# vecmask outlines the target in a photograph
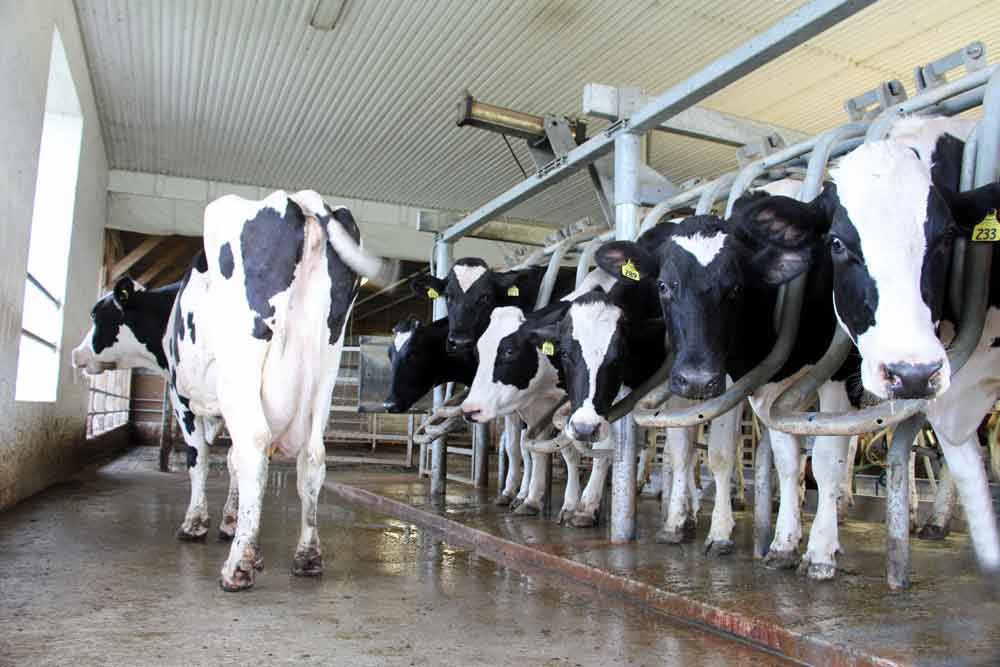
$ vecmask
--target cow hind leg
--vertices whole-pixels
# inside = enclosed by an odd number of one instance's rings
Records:
[[[588,528],[597,524],[599,510],[606,484],[607,473],[610,469],[611,463],[611,457],[599,457],[593,459],[592,468],[588,482],[581,495],[579,504],[569,522],[570,526],[577,528]],[[613,424],[608,438],[595,445],[595,449],[614,449],[615,441],[613,434],[616,428]]]
[[[507,474],[502,491],[498,495],[496,504],[500,506],[509,506],[517,496],[522,464],[520,441],[520,427],[518,421],[515,417],[505,417],[503,440],[508,459]]]
[[[227,465],[229,476],[229,487],[226,501],[224,505],[222,518],[219,529],[219,539],[222,541],[230,541],[234,538],[235,534],[238,515],[239,497],[238,477],[233,460],[233,454],[234,448],[230,446],[227,456]]]
[[[189,477],[191,485],[191,498],[183,521],[177,532],[177,538],[182,541],[204,541],[207,535],[210,522],[205,489],[209,464],[207,443],[204,436],[204,425],[201,417],[192,417],[189,411],[185,420],[182,408],[178,413],[187,449],[187,461]]]
[[[564,501],[558,517],[558,523],[568,522],[574,514],[580,502],[580,487],[579,474],[581,459],[580,453],[571,445],[562,449],[561,453],[566,465],[566,484],[564,494]]]
[[[798,545],[801,539],[801,510],[798,481],[800,468],[800,438],[795,436],[770,429],[773,460],[778,474],[780,494],[779,510],[775,524],[775,534],[764,562],[766,566],[774,568],[791,568],[798,564]]]
[[[940,468],[932,513],[927,522],[918,533],[918,538],[925,540],[943,540],[950,532],[951,519],[954,513],[957,498],[955,485],[950,470],[944,463]]]
[[[695,428],[677,428],[667,430],[667,442],[672,470],[666,516],[663,525],[656,536],[656,542],[676,544],[692,540],[694,536],[695,518],[692,514],[692,488],[690,468],[695,458],[694,453]],[[664,480],[669,479],[665,468]],[[663,494],[667,495],[668,490],[665,486]]]
[[[539,514],[542,508],[542,502],[545,492],[547,476],[551,474],[550,465],[550,455],[531,451],[530,477],[527,495],[514,511],[515,515],[526,516],[533,516]]]
[[[300,450],[297,460],[297,485],[301,503],[301,529],[300,538],[292,561],[291,572],[297,576],[317,576],[323,573],[324,566],[317,525],[319,493],[325,479],[326,468],[325,461],[325,450],[321,432],[319,438],[311,438],[309,445]]]

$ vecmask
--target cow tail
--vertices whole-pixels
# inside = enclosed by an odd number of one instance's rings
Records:
[[[397,261],[374,256],[366,252],[333,215],[328,220],[326,225],[327,237],[331,247],[344,262],[357,274],[365,277],[376,286],[383,287],[390,285],[398,281],[400,271],[400,267]]]

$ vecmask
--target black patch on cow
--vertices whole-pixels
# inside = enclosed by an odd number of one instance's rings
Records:
[[[163,340],[173,303],[179,291],[179,284],[175,283],[155,290],[135,290],[129,292],[130,296],[120,304],[111,293],[97,302],[93,308],[91,314],[94,325],[94,331],[91,343],[97,355],[117,342],[122,326],[127,326],[138,341],[152,354],[160,368],[164,369],[168,367],[163,347]]]
[[[830,234],[830,255],[832,259],[834,300],[841,320],[847,327],[851,337],[855,340],[875,324],[875,314],[879,300],[879,293],[876,283],[869,273],[861,247],[859,234],[846,211],[839,203],[834,211]]]
[[[186,449],[187,457],[187,467],[192,468],[196,466],[198,457],[198,452],[197,448],[188,445]]]
[[[182,414],[182,419],[184,427],[189,436],[195,432],[195,414],[191,411],[189,399],[177,393],[178,401],[183,407]]]
[[[194,319],[194,315],[193,311],[188,312],[186,317],[187,327],[189,329],[191,338],[191,343],[194,344],[196,343],[196,329]]]
[[[224,278],[228,279],[232,277],[234,270],[234,259],[230,242],[226,242],[220,247],[219,261],[220,271]]]
[[[1000,347],[1000,338],[994,338],[990,346],[991,348],[995,348]]]
[[[208,267],[206,257],[203,251],[199,251],[192,261],[192,268],[198,272],[203,274],[208,271]]]
[[[275,315],[275,309],[269,302],[273,296],[288,289],[294,278],[295,271],[301,261],[303,252],[305,216],[300,207],[288,199],[284,215],[270,206],[265,206],[251,219],[244,223],[240,237],[240,247],[244,267],[246,296],[249,305],[256,315],[251,333],[257,339],[270,340],[272,333],[265,320]]]
[[[358,287],[358,277],[333,250],[332,245],[326,247],[327,269],[331,283],[330,290],[330,305],[327,321],[329,333],[328,344],[333,345],[339,339],[348,313],[357,293]],[[347,208],[342,207],[332,210],[327,206],[327,211],[333,219],[329,224],[340,224],[356,243],[360,240],[360,233],[351,213]]]

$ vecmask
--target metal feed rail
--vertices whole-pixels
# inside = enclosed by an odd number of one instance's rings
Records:
[[[481,207],[439,236],[435,243],[435,275],[444,278],[451,268],[453,242],[575,172],[615,149],[615,204],[616,238],[631,239],[636,236],[638,207],[636,174],[640,160],[639,134],[656,126],[825,30],[872,4],[875,0],[813,0],[744,44],[653,99],[633,114],[630,121],[620,121],[551,163],[531,177]],[[622,425],[613,479],[612,510],[612,541],[630,541],[635,535],[635,472],[636,436],[634,424],[629,420],[628,426]],[[431,495],[444,495],[446,470],[445,445],[442,437],[433,443]],[[436,319],[446,315],[445,305],[435,302],[434,313]],[[439,388],[435,390],[435,406],[444,402],[443,391]]]

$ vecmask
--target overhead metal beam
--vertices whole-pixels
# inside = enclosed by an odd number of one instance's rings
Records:
[[[630,131],[639,133],[650,130],[716,92],[834,25],[873,4],[876,0],[813,0],[728,54],[716,60],[692,76],[658,96],[631,116]]]
[[[544,189],[561,181],[612,150],[616,134],[623,132],[641,133],[653,128],[729,84],[783,54],[819,33],[872,4],[876,0],[813,0],[756,37],[655,98],[632,115],[629,121],[616,123],[472,213],[442,234],[442,240],[453,241],[476,230],[492,218],[507,212]]]
[[[683,111],[652,129],[736,147],[754,143],[764,137],[774,134],[781,136],[789,146],[808,137],[806,133],[700,107],[693,107]],[[628,116],[649,102],[650,98],[638,88],[623,88],[594,83],[584,86],[582,114],[612,120]]]

